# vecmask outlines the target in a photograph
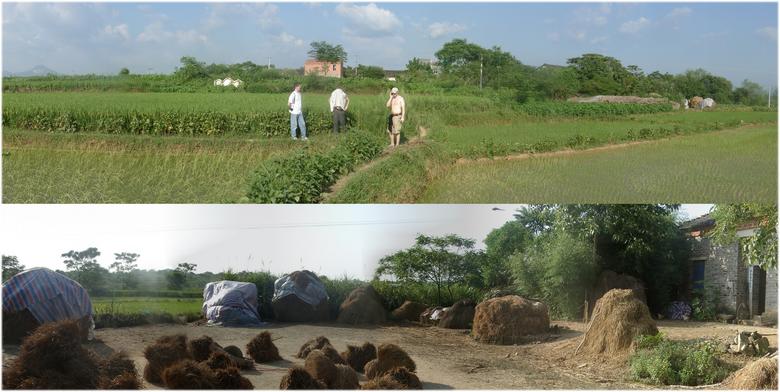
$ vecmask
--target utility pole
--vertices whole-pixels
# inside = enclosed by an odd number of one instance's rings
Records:
[[[480,89],[482,89],[483,85],[483,59],[481,55],[480,60]]]
[[[768,95],[768,108],[771,108],[771,93],[772,95],[771,87],[770,87]]]
[[[271,58],[269,55],[268,60],[268,69],[272,68],[271,67]]]

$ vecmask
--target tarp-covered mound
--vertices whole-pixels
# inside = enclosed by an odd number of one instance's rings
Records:
[[[276,280],[274,286],[274,295],[272,299],[272,305],[276,319],[280,321],[301,322],[324,321],[329,319],[329,308],[328,303],[329,299],[324,284],[313,272],[302,270],[285,275]]]
[[[644,285],[640,280],[632,276],[625,274],[619,274],[610,270],[604,270],[599,276],[596,282],[589,292],[588,299],[589,305],[588,314],[592,315],[597,301],[606,293],[613,289],[629,289],[633,291],[638,299],[646,304],[646,295]]]
[[[549,321],[548,308],[544,303],[531,300],[515,295],[510,295],[486,300],[476,306],[472,332],[475,339],[481,342],[499,344],[517,344],[522,342],[525,335],[544,333],[549,329]]]
[[[655,321],[651,317],[648,307],[637,297],[634,291],[626,289],[615,289],[608,292],[597,301],[591,321],[576,352],[596,355],[615,356],[629,353],[636,337],[640,335],[654,335],[658,333]]]
[[[372,285],[367,285],[353,290],[342,303],[339,310],[338,323],[355,324],[377,324],[384,323],[387,317],[386,312],[381,303],[381,298]]]
[[[258,312],[257,289],[254,283],[227,281],[218,281],[206,284],[203,293],[204,301],[202,307],[203,313],[210,324],[226,326],[258,326],[262,325]]]
[[[474,317],[476,303],[472,300],[466,299],[457,302],[451,307],[444,311],[440,320],[438,326],[442,328],[457,329],[469,329],[472,325]]]
[[[78,320],[84,338],[92,338],[94,326],[91,300],[86,290],[77,282],[64,275],[45,268],[34,268],[22,272],[14,276],[4,283],[2,288],[3,306],[3,341],[15,342],[32,332],[35,328],[44,323],[72,319]]]

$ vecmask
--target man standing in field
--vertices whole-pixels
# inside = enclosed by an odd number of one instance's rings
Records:
[[[337,88],[332,93],[329,100],[330,110],[332,112],[333,122],[333,133],[339,133],[342,126],[346,131],[346,111],[348,110],[349,100],[348,96],[341,88]]]
[[[290,95],[288,99],[288,108],[290,112],[291,136],[293,140],[297,140],[296,133],[296,128],[300,128],[301,136],[302,141],[308,140],[306,133],[306,126],[302,112],[302,99],[300,91],[302,86],[299,82],[294,85],[294,90]]]
[[[390,110],[390,114],[388,118],[387,130],[390,137],[390,147],[395,147],[399,145],[400,141],[400,133],[402,125],[405,120],[406,111],[404,98],[398,95],[398,88],[394,86],[391,90],[391,95],[386,105]]]

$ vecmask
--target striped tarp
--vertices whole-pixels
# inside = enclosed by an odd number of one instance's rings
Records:
[[[92,316],[92,305],[87,291],[77,282],[61,274],[45,268],[34,268],[22,272],[16,275],[3,284],[2,291],[3,312],[13,313],[27,309],[41,324],[66,319],[80,319],[86,316]]]

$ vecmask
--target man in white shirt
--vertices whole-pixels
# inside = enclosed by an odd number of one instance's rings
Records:
[[[308,140],[306,133],[306,126],[302,112],[302,99],[300,91],[301,87],[300,83],[295,83],[294,90],[290,95],[288,99],[288,107],[290,114],[291,134],[292,140],[297,140],[296,133],[296,128],[300,128],[301,136],[301,140]]]
[[[390,147],[395,147],[399,145],[400,141],[400,133],[402,125],[405,120],[406,110],[404,98],[398,94],[399,90],[396,86],[391,89],[391,95],[386,105],[390,110],[391,112],[388,118],[388,125],[387,130],[390,137]]]
[[[342,127],[346,130],[346,111],[348,110],[349,100],[348,96],[341,88],[337,88],[332,93],[329,100],[330,110],[332,112],[333,122],[333,133],[338,133]]]

